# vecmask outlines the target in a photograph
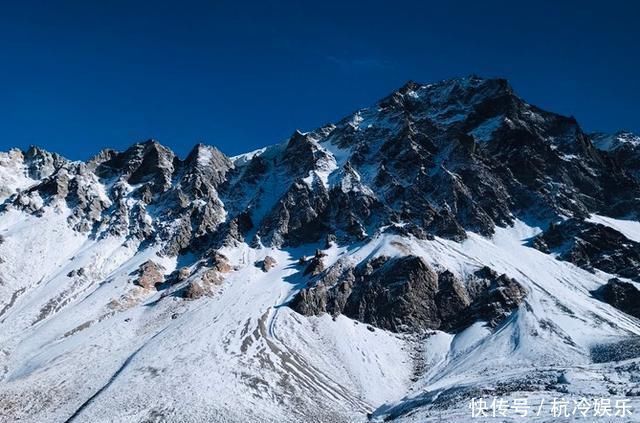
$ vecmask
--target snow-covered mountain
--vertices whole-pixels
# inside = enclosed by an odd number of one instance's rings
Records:
[[[296,132],[283,143],[231,158],[214,147],[197,144],[184,160],[154,140],[136,144],[123,152],[104,150],[87,162],[75,162],[35,147],[0,154],[0,420],[34,422],[249,422],[469,421],[471,398],[498,396],[508,399],[608,398],[629,400],[629,407],[640,406],[640,196],[640,137],[629,134],[585,134],[575,119],[544,111],[520,99],[505,80],[470,77],[424,85],[410,82],[376,104],[309,133]],[[533,420],[557,422],[557,417],[541,414]]]

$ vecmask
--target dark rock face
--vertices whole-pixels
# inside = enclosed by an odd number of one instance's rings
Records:
[[[466,281],[462,281],[450,272],[437,273],[419,257],[408,256],[399,258],[378,257],[354,267],[342,262],[337,263],[320,276],[314,284],[304,289],[292,300],[290,307],[302,314],[313,315],[328,313],[334,315],[341,314],[381,328],[396,331],[416,331],[434,329],[456,332],[467,327],[477,320],[483,320],[494,326],[519,305],[527,292],[520,284],[504,275],[499,275],[488,268],[481,269]]]
[[[290,181],[269,213],[263,218],[252,214],[252,222],[260,226],[257,233],[262,244],[281,246],[313,242],[335,233],[337,242],[348,242],[365,238],[383,226],[401,223],[408,233],[423,238],[436,235],[456,240],[465,239],[467,229],[490,236],[495,225],[508,225],[519,214],[533,214],[545,218],[563,215],[582,217],[593,211],[614,216],[635,213],[638,204],[635,196],[640,187],[620,166],[597,150],[575,120],[543,111],[520,100],[504,80],[489,80],[472,77],[424,86],[411,83],[379,102],[377,108],[365,109],[338,123],[307,134],[295,133],[284,148],[252,158],[228,185],[235,192],[258,188],[259,197],[252,200],[257,206],[273,188],[268,184],[260,185],[260,181],[276,169],[283,169],[280,181]],[[348,158],[341,167],[322,147],[341,148]],[[329,178],[330,187],[321,182],[320,172],[335,165],[339,165]],[[368,125],[360,127],[361,120],[366,120]]]
[[[70,224],[75,230],[91,233],[95,236],[115,235],[150,241],[158,238],[169,241],[165,246],[163,252],[168,255],[178,254],[189,248],[198,246],[212,234],[224,220],[226,214],[222,203],[218,196],[217,188],[226,181],[226,174],[233,165],[229,159],[216,149],[202,145],[197,145],[183,162],[170,151],[153,140],[133,146],[123,153],[105,150],[86,163],[68,162],[56,156],[34,148],[25,153],[38,176],[42,175],[40,182],[29,189],[14,196],[10,201],[13,206],[36,214],[41,212],[42,207],[64,202],[71,209]],[[150,208],[154,209],[155,217],[150,214]]]
[[[304,271],[304,275],[310,275],[315,276],[321,273],[324,269],[323,257],[327,256],[325,253],[318,249],[315,254],[310,260]]]
[[[133,185],[137,184],[148,183],[154,193],[164,192],[171,184],[171,179],[177,159],[172,151],[152,140],[146,142],[134,145],[124,152],[115,154],[107,160],[103,161],[97,165],[95,173],[101,177],[119,176],[123,175],[128,183]]]
[[[560,259],[568,261],[586,270],[598,269],[608,273],[637,280],[640,278],[640,243],[628,239],[621,233],[609,227],[599,224],[577,219],[569,219],[560,223],[553,224],[542,234],[533,240],[533,246],[544,252],[556,252]]]
[[[321,216],[326,207],[328,195],[322,184],[316,182],[311,188],[303,182],[295,182],[286,194],[280,199],[275,207],[263,222],[258,232],[260,239],[268,245],[282,245],[288,243],[295,245],[319,240],[327,229]]]
[[[244,241],[252,245],[283,247],[322,241],[330,235],[340,244],[367,239],[384,228],[393,228],[423,239],[438,236],[460,241],[471,231],[490,236],[496,226],[509,225],[519,214],[548,218],[569,217],[582,218],[593,212],[605,215],[634,217],[640,209],[640,181],[625,151],[640,144],[628,137],[621,147],[604,149],[600,136],[585,134],[574,119],[544,111],[521,100],[505,80],[471,76],[427,85],[409,83],[369,108],[363,109],[334,124],[307,133],[295,132],[286,143],[232,160],[214,148],[198,144],[184,161],[179,159],[172,151],[152,140],[132,146],[124,152],[105,150],[86,163],[71,162],[35,147],[23,154],[28,175],[40,181],[25,192],[14,194],[3,207],[16,207],[38,215],[44,206],[64,201],[72,210],[70,226],[94,236],[117,235],[148,242],[166,241],[163,253],[169,255],[207,251],[212,247]]]
[[[631,283],[621,281],[616,278],[611,278],[606,285],[604,285],[596,291],[594,293],[595,296],[603,301],[624,312],[635,317],[640,318],[640,291]]]
[[[85,275],[85,269],[83,268],[78,268],[80,269],[75,269],[67,273],[67,277],[71,277],[69,278],[76,277],[80,277]]]
[[[622,131],[614,134],[607,134],[597,133],[591,135],[594,145],[606,156],[610,158],[637,180],[640,179],[640,137],[631,133]]]

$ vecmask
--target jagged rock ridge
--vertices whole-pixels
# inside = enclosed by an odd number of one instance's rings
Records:
[[[385,227],[401,225],[412,234],[423,238],[432,234],[457,240],[465,239],[467,229],[490,236],[496,226],[510,225],[515,217],[528,215],[584,217],[593,212],[614,216],[636,216],[638,207],[639,182],[608,153],[595,148],[589,135],[584,133],[574,119],[539,110],[517,97],[505,80],[469,77],[427,85],[409,83],[372,107],[357,112],[334,125],[329,125],[308,133],[297,132],[285,143],[230,160],[217,149],[198,144],[184,161],[155,141],[135,145],[123,153],[104,151],[87,163],[71,162],[34,148],[25,154],[29,175],[40,181],[9,200],[4,207],[19,207],[32,212],[56,200],[64,201],[75,211],[71,222],[81,231],[120,233],[150,241],[171,238],[168,255],[236,240],[267,246],[299,245],[335,236],[343,242],[367,238]]]

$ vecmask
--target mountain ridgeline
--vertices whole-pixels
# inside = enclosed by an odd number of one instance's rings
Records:
[[[471,76],[426,85],[410,82],[372,106],[310,132],[295,131],[287,141],[231,158],[209,145],[197,144],[184,159],[154,140],[136,144],[124,151],[104,150],[86,162],[69,160],[36,147],[0,153],[0,421],[39,421],[295,422],[381,422],[468,421],[468,399],[486,395],[578,398],[617,395],[640,399],[640,308],[640,138],[630,132],[586,134],[575,119],[544,111],[520,99],[505,80]]]
[[[411,82],[370,108],[362,109],[339,122],[307,133],[295,132],[287,142],[234,158],[226,156],[214,147],[198,144],[183,161],[169,149],[154,141],[136,144],[122,153],[106,149],[87,162],[73,162],[34,147],[22,155],[30,177],[38,181],[5,200],[3,208],[15,207],[34,213],[48,205],[63,201],[74,211],[68,222],[77,230],[99,237],[108,234],[124,234],[149,241],[168,240],[166,254],[198,253],[227,243],[240,242],[271,247],[287,247],[333,239],[340,244],[361,240],[381,231],[399,231],[424,239],[432,235],[462,241],[470,230],[490,237],[496,226],[510,225],[515,217],[526,219],[551,219],[563,216],[582,218],[594,213],[616,217],[638,218],[640,184],[634,172],[622,166],[621,159],[615,152],[598,150],[592,141],[603,137],[586,135],[574,119],[543,111],[519,99],[505,80],[471,77],[424,85]]]

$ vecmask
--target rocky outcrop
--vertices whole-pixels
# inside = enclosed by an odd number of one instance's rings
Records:
[[[75,269],[67,273],[67,277],[71,278],[75,277],[79,277],[84,276],[86,272],[85,268],[81,268],[83,267],[76,269]]]
[[[124,152],[115,154],[109,159],[98,164],[95,173],[102,178],[106,178],[115,176],[122,177],[131,185],[148,184],[154,195],[166,191],[171,185],[171,179],[177,164],[177,158],[174,153],[154,140],[149,140],[143,143],[136,144]]]
[[[308,275],[315,276],[321,273],[325,269],[323,261],[323,257],[326,257],[326,253],[322,252],[321,250],[317,249],[314,256],[310,259],[303,273],[304,275]]]
[[[209,287],[215,285],[220,285],[224,280],[224,276],[218,271],[214,269],[208,269],[203,272],[200,278],[200,283],[206,287]]]
[[[184,287],[180,292],[182,298],[193,300],[203,297],[213,295],[217,288],[219,286],[223,283],[225,278],[223,274],[224,272],[215,267],[211,267],[204,270]]]
[[[211,254],[210,261],[210,265],[211,269],[221,273],[227,273],[233,271],[232,267],[229,262],[228,258],[224,255],[216,251]]]
[[[207,291],[203,288],[202,284],[195,282],[191,282],[182,292],[182,297],[189,300],[194,300],[203,297],[207,295]]]
[[[327,230],[323,215],[326,209],[328,200],[328,194],[323,184],[314,178],[311,186],[301,181],[295,182],[291,188],[285,193],[272,210],[264,219],[258,233],[261,242],[267,245],[281,246],[289,244],[296,245],[319,240]]]
[[[595,296],[603,301],[624,312],[637,318],[640,318],[640,290],[631,283],[621,281],[616,278],[612,278],[604,285],[594,292]]]
[[[69,162],[68,161],[56,153],[51,153],[35,146],[30,146],[28,150],[24,153],[24,162],[27,172],[27,176],[35,180],[39,180],[54,174],[59,169]]]
[[[267,272],[277,264],[276,260],[273,257],[269,256],[264,256],[266,257],[262,260],[256,263],[257,266],[261,268],[262,271],[266,273]]]
[[[164,268],[150,259],[148,261],[141,265],[137,272],[137,278],[134,283],[139,286],[145,289],[156,289],[156,287],[164,281],[164,274],[163,276]]]
[[[342,314],[368,324],[393,331],[422,331],[432,329],[456,332],[467,327],[476,321],[481,320],[495,326],[522,302],[526,292],[519,283],[505,275],[499,275],[488,268],[481,268],[465,281],[448,271],[437,273],[421,258],[414,256],[391,258],[381,256],[355,266],[340,261],[328,269],[310,286],[302,290],[290,303],[290,307],[302,314],[313,315],[328,313],[333,315]]]
[[[609,134],[597,133],[591,135],[594,145],[606,155],[610,157],[622,168],[637,180],[640,180],[640,136],[629,132],[621,131],[614,134]]]
[[[552,252],[557,254],[559,259],[568,261],[582,268],[589,270],[597,269],[612,274],[640,281],[640,243],[628,239],[621,233],[614,229],[604,225],[577,219],[569,219],[558,223],[551,224],[547,230],[532,241],[534,247],[546,253]]]
[[[189,278],[191,271],[188,267],[184,267],[177,270],[176,276],[177,282],[182,282]]]

